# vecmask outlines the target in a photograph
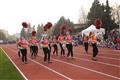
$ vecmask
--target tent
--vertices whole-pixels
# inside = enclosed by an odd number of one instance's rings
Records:
[[[82,31],[82,35],[85,34],[85,35],[89,35],[90,32],[94,32],[96,36],[97,35],[104,35],[105,33],[105,29],[104,28],[96,29],[97,28],[93,25],[90,26]]]
[[[94,32],[98,39],[103,40],[103,36],[105,33],[105,29],[104,28],[96,29],[97,28],[93,25],[90,26],[82,31],[82,37],[84,33],[85,35],[89,36],[89,34],[90,32]]]

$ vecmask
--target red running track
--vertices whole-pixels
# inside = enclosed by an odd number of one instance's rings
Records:
[[[84,49],[83,46],[75,47],[74,48],[74,59],[66,59],[66,57],[56,56],[51,54],[51,59],[53,63],[48,64],[44,64],[42,63],[43,59],[43,54],[41,49],[39,49],[39,51],[37,59],[31,59],[30,57],[29,48],[28,51],[28,64],[22,64],[21,59],[22,58],[18,58],[17,54],[17,50],[15,46],[15,45],[5,45],[1,46],[13,61],[17,66],[29,80],[120,80],[120,52],[112,49],[104,48],[99,48],[98,61],[92,61],[91,58],[92,54],[92,50],[91,46],[89,49],[89,53],[87,54],[84,53]]]

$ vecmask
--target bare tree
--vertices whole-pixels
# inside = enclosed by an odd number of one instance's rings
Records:
[[[120,5],[119,5],[116,3],[112,8],[112,18],[116,20],[114,21],[118,24],[120,24]]]
[[[82,6],[80,9],[79,22],[80,23],[84,23],[82,24],[86,23],[87,19],[87,12]]]

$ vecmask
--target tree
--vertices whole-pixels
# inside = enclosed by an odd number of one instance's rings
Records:
[[[120,6],[117,2],[112,8],[112,17],[115,21],[115,24],[116,22],[119,26],[120,16]]]
[[[31,36],[32,28],[30,22],[28,25],[27,35],[26,33],[28,40]]]
[[[85,24],[87,20],[87,15],[85,9],[82,7],[80,10],[79,24],[80,23]]]
[[[102,27],[105,28],[106,31],[109,31],[115,28],[116,26],[116,25],[113,19],[112,20],[111,10],[111,6],[110,8],[108,0],[106,0],[106,5],[102,4],[102,6],[99,1],[100,0],[94,0],[94,1],[91,8],[90,7],[90,12],[89,12],[87,17],[89,21],[88,21],[87,25],[88,23],[88,25],[95,24],[95,20],[98,18],[100,18],[102,21],[102,25],[103,23]]]
[[[63,24],[67,24],[68,28],[73,28],[73,21],[72,23],[69,19],[65,19],[63,15],[58,21],[56,24],[55,22],[55,24],[52,31],[53,33],[51,34],[56,35],[60,33],[60,28]]]
[[[39,25],[41,24],[38,24],[37,31],[37,39],[40,39],[41,37],[42,32],[43,34],[44,29],[43,28],[43,24]]]
[[[116,24],[114,19],[112,19],[112,15],[111,10],[112,9],[109,5],[109,4],[108,0],[106,0],[105,12],[104,15],[105,13],[104,17],[104,21],[103,25],[106,31],[108,31],[108,32],[113,29],[117,27],[117,24]]]
[[[103,13],[101,5],[99,1],[100,0],[94,0],[94,1],[91,8],[90,9],[90,13],[89,11],[87,16],[88,20],[88,25],[94,24],[94,23],[96,19],[97,18],[101,18],[102,16],[101,12],[102,13]]]
[[[20,37],[24,37],[25,39],[29,39],[27,37],[27,33],[23,27],[20,33]]]

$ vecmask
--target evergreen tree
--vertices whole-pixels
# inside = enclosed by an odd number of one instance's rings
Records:
[[[20,33],[20,37],[25,37],[23,38],[27,39],[27,33],[23,27]]]
[[[68,19],[66,20],[63,15],[58,21],[56,24],[55,22],[55,24],[52,31],[53,33],[51,34],[55,35],[60,33],[60,28],[63,24],[67,24],[67,28],[73,28],[73,22],[72,22]]]
[[[30,22],[28,25],[27,36],[28,40],[31,36],[32,28]]]
[[[117,26],[114,21],[113,19],[112,21],[111,8],[109,5],[109,4],[108,0],[106,0],[106,5],[102,4],[102,6],[99,1],[99,0],[94,0],[94,1],[91,8],[90,7],[90,12],[89,12],[87,17],[88,19],[88,24],[87,22],[88,26],[92,24],[96,25],[95,24],[95,22],[96,18],[100,18],[102,21],[102,27],[105,28],[106,31],[109,31],[115,28],[116,26],[117,28]]]
[[[88,25],[95,24],[96,17],[97,18],[102,18],[103,14],[102,16],[103,12],[103,10],[101,9],[103,9],[99,1],[100,0],[94,0],[94,1],[91,8],[90,7],[90,12],[88,12],[88,17],[87,15],[88,21]]]
[[[112,20],[111,10],[111,6],[110,8],[108,0],[106,0],[106,4],[105,8],[104,12],[105,10],[104,15],[104,21],[103,25],[106,31],[109,31],[117,27],[117,25],[116,25],[114,20]]]
[[[39,25],[41,24],[38,24],[37,31],[37,39],[40,39],[41,38],[41,34],[42,34],[44,30],[43,29],[43,24]]]

